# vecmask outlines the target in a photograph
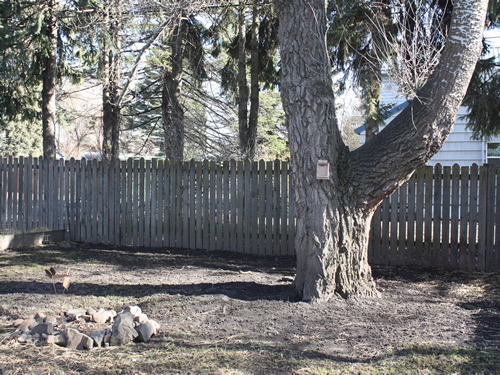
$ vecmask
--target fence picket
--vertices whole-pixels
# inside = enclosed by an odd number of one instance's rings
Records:
[[[488,184],[487,193],[487,201],[488,201],[486,213],[487,218],[486,223],[486,242],[485,253],[477,252],[477,269],[489,271],[494,271],[493,265],[495,258],[493,254],[494,249],[495,217],[495,208],[494,204],[495,200],[495,183],[496,167],[492,166],[487,169],[487,186]],[[497,205],[497,211],[499,208]]]
[[[215,162],[209,162],[209,202],[210,200],[209,209],[209,250],[216,250],[216,238],[217,234],[216,230],[217,224],[217,209],[216,186],[216,167]]]
[[[144,248],[145,240],[145,191],[146,187],[145,186],[146,182],[145,169],[145,161],[143,157],[139,161],[139,174],[138,189],[139,189],[138,193],[139,197],[138,203],[138,220],[137,224],[138,230],[138,245]]]
[[[230,163],[230,219],[231,221],[229,237],[230,237],[230,248],[236,251],[237,247],[237,185],[237,165],[235,160],[231,160]]]
[[[425,167],[424,195],[425,199],[424,204],[424,247],[424,255],[422,260],[424,265],[429,266],[431,265],[432,253],[432,203],[433,199],[432,195],[433,191],[433,178],[432,167]]]
[[[390,241],[390,250],[388,251],[389,259],[389,264],[394,265],[398,264],[398,260],[399,256],[398,251],[398,222],[399,200],[399,191],[395,191],[390,198]]]
[[[398,247],[399,249],[397,263],[399,265],[404,265],[406,261],[406,257],[407,249],[406,245],[407,231],[407,217],[408,213],[407,198],[407,184],[400,187],[399,192],[400,195],[399,200],[398,225]]]
[[[459,235],[459,211],[460,189],[460,167],[455,164],[452,168],[452,195],[451,199],[452,205],[451,235],[450,256],[450,268],[455,269],[458,263]]]
[[[229,165],[229,161],[224,161],[222,169],[223,183],[223,223],[222,227],[223,233],[223,241],[222,249],[227,251],[231,249],[230,240],[230,233],[231,229],[230,224],[230,190]],[[195,206],[194,201],[193,202],[193,206]],[[193,228],[195,227],[193,224]],[[194,180],[193,185],[194,187]]]
[[[479,221],[480,231],[478,234],[477,261],[478,268],[482,269],[485,265],[486,240],[487,236],[487,231],[488,207],[488,179],[487,168],[483,166],[480,168],[479,175],[479,185],[480,197],[478,210],[482,213],[479,217]],[[475,270],[475,267],[470,269]]]
[[[252,254],[258,254],[259,250],[258,247],[259,243],[258,234],[258,210],[259,206],[258,183],[258,163],[251,163],[250,165],[251,169],[249,169],[251,172],[250,180],[251,188],[251,195],[250,218],[250,224],[249,222],[250,230],[251,241],[250,252]]]
[[[441,245],[442,223],[442,181],[443,177],[442,172],[442,168],[440,164],[435,166],[433,174],[434,182],[433,190],[432,213],[432,218],[433,222],[432,224],[433,228],[432,239],[432,255],[430,258],[430,265],[435,264],[442,258],[441,253]]]
[[[145,201],[144,202],[144,246],[151,247],[151,215],[152,217],[151,208],[151,160],[146,160],[146,174],[145,185],[144,190],[145,188],[144,197]]]
[[[441,259],[437,261],[443,266],[447,267],[449,266],[450,248],[450,224],[451,196],[451,167],[447,166],[443,168],[443,196],[442,219],[442,237],[441,244],[442,242]]]
[[[196,249],[196,172],[196,163],[192,159],[189,164],[189,208],[190,212],[189,217],[189,249]]]
[[[477,232],[478,210],[478,182],[479,177],[477,165],[473,165],[469,170],[468,175],[469,173],[469,214],[468,219],[469,223],[468,228],[469,231],[468,236],[468,269],[471,270],[475,269],[475,259],[477,251]],[[471,264],[473,266],[471,269]]]
[[[469,183],[468,179],[469,177],[467,167],[461,167],[460,190],[460,222],[459,220],[460,231],[459,262],[460,268],[466,270],[469,266],[469,257],[467,245],[468,243],[468,238],[467,223],[469,204],[468,195]]]

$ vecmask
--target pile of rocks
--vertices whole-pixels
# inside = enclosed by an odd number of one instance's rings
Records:
[[[127,344],[132,341],[137,342],[148,342],[152,336],[156,335],[160,327],[157,322],[147,317],[138,306],[129,306],[118,314],[112,310],[75,310],[66,312],[59,318],[54,315],[45,315],[39,312],[32,318],[16,320],[13,325],[16,329],[9,337],[23,343],[32,342],[43,342],[79,350]],[[82,323],[92,323],[102,328],[93,332],[85,332],[71,327],[75,322]]]

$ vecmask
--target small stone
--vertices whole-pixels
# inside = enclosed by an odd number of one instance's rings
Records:
[[[123,345],[128,343],[136,338],[138,334],[134,327],[133,316],[130,312],[123,312],[117,316],[116,320],[112,327],[112,332],[110,340],[110,345]]]
[[[87,349],[91,349],[93,346],[93,342],[94,342],[92,338],[74,329],[69,328],[64,331],[67,341],[67,348],[80,350]]]
[[[86,313],[88,315],[92,315],[97,312],[95,309],[91,308],[87,310]]]
[[[134,317],[134,319],[135,321],[141,323],[139,324],[143,324],[145,323],[149,320],[146,314],[145,313],[141,313],[140,315]]]
[[[32,328],[31,333],[33,335],[37,334],[39,335],[44,334],[48,334],[49,335],[53,333],[53,325],[50,323],[41,323]]]
[[[148,321],[153,325],[155,329],[155,333],[153,334],[156,334],[160,329],[160,324],[156,321],[151,319],[151,320]]]
[[[141,308],[138,306],[129,306],[123,310],[123,313],[129,312],[130,313],[135,317],[140,316],[142,312]]]
[[[154,327],[150,322],[147,322],[143,324],[136,328],[138,335],[135,340],[135,341],[140,342],[148,342],[151,337],[156,333],[156,331]]]
[[[35,320],[39,320],[41,319],[43,321],[45,319],[46,315],[39,311],[35,314],[34,318]]]
[[[108,347],[110,346],[111,332],[110,330],[107,330],[104,339],[104,347]]]
[[[65,313],[68,318],[72,320],[76,320],[82,316],[82,315],[86,315],[86,311],[84,310],[71,310]]]
[[[31,334],[32,338],[37,341],[39,341],[41,337],[42,336],[38,333],[34,333],[36,334]]]
[[[24,321],[24,319],[16,319],[13,323],[12,325],[15,327],[17,327],[21,325]]]
[[[44,320],[45,323],[50,323],[54,325],[58,324],[57,323],[57,318],[54,316],[47,316]]]
[[[89,322],[92,320],[92,316],[91,315],[83,314],[79,316],[79,319],[83,319],[84,321]]]
[[[112,312],[106,311],[102,310],[104,311],[99,311],[92,314],[92,318],[94,322],[99,323],[113,322],[113,316]]]
[[[30,335],[27,333],[23,333],[17,338],[18,342],[22,343],[26,343],[32,339],[31,335]]]
[[[67,344],[67,340],[65,335],[63,334],[60,334],[56,335],[49,335],[46,339],[46,343],[49,344],[54,344],[62,346],[66,346]]]

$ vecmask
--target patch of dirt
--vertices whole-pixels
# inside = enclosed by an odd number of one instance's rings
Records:
[[[382,297],[376,298],[335,299],[325,304],[311,304],[290,300],[293,294],[294,258],[264,258],[232,253],[108,247],[76,244],[29,249],[19,249],[0,253],[0,333],[12,332],[10,325],[14,319],[30,317],[38,311],[60,313],[66,309],[89,308],[120,309],[137,303],[147,315],[161,324],[161,333],[154,338],[151,345],[159,344],[163,341],[182,339],[193,345],[253,342],[278,342],[313,358],[325,358],[346,363],[368,362],[389,351],[402,348],[408,343],[432,343],[438,345],[480,348],[500,348],[500,278],[498,274],[469,273],[399,267],[376,267],[372,270]],[[63,272],[69,267],[72,283],[67,294],[54,295],[52,282],[44,274],[44,269],[59,264]],[[63,288],[57,284],[59,294]]]

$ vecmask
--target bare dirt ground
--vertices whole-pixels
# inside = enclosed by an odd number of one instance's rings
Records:
[[[228,373],[232,374],[309,373],[443,373],[500,373],[500,274],[468,273],[398,267],[375,267],[373,271],[381,298],[335,299],[325,304],[311,304],[293,301],[294,259],[262,258],[236,254],[157,249],[117,248],[77,244],[62,244],[0,252],[0,374],[111,373]],[[9,339],[14,319],[31,317],[37,312],[60,314],[70,309],[104,308],[119,311],[129,305],[139,305],[148,316],[161,324],[161,331],[148,343],[98,349],[82,352],[39,344],[22,344]],[[44,269],[59,264],[63,272],[69,267],[72,283],[68,293],[54,295],[52,282],[45,276]]]

